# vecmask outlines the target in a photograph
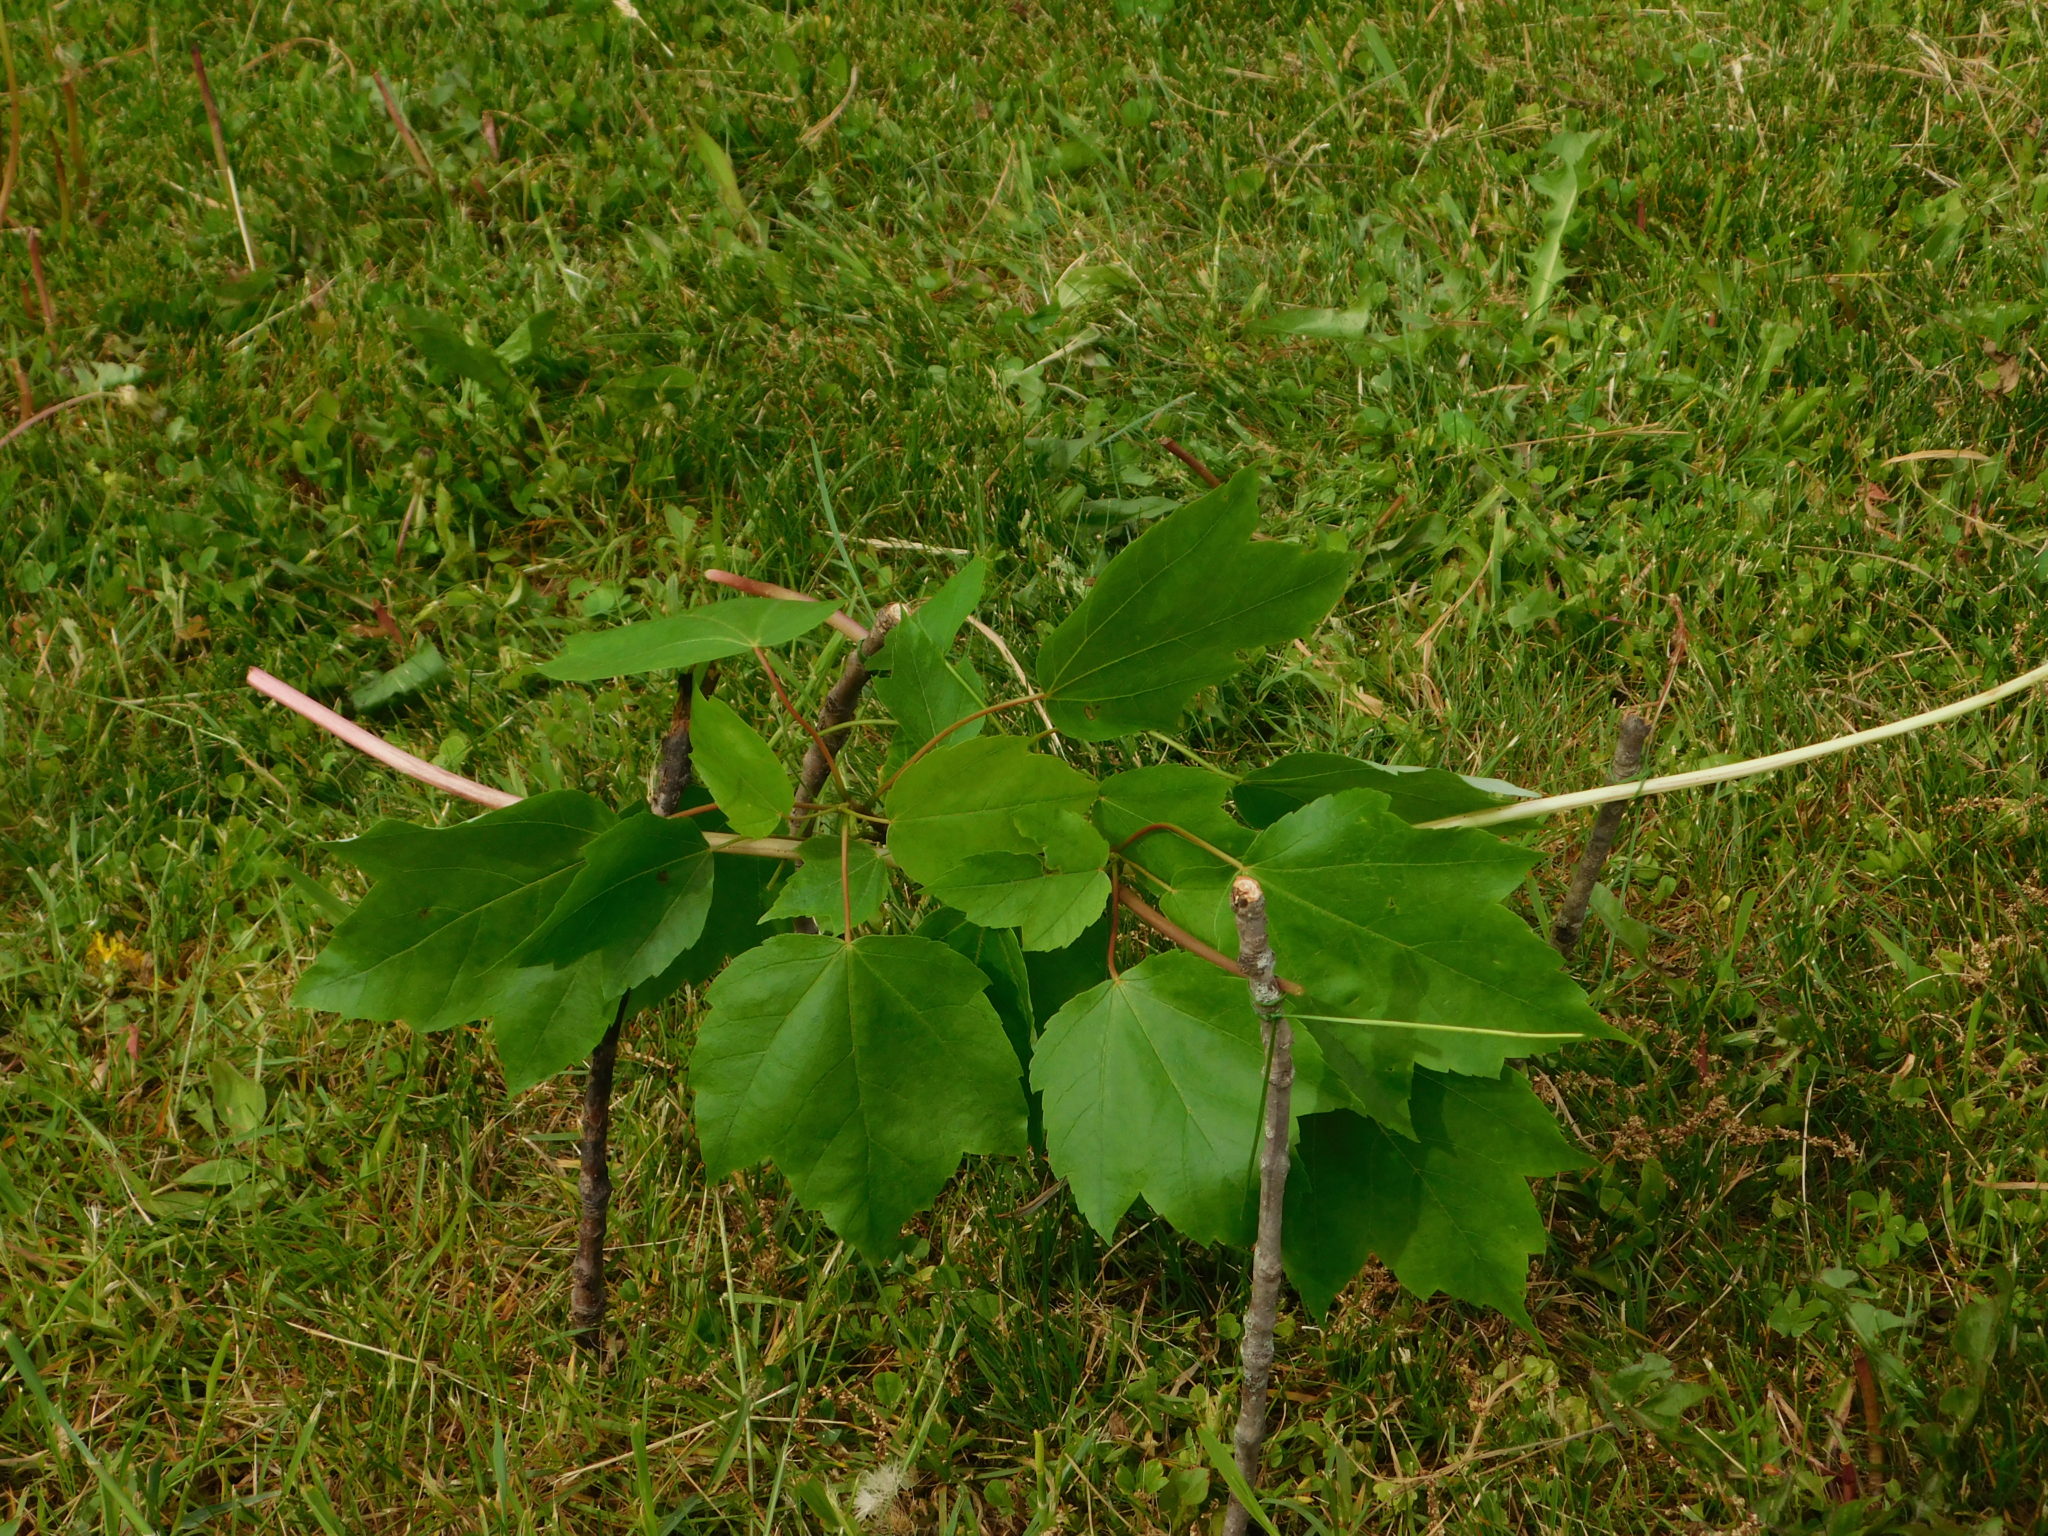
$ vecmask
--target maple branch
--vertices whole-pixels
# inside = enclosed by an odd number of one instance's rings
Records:
[[[340,716],[265,671],[251,667],[246,675],[249,686],[297,713],[359,751],[405,775],[450,794],[494,809],[517,803],[523,797],[498,790],[425,762]],[[1215,966],[1242,976],[1240,964],[1172,921],[1129,887],[1118,883],[1115,898],[1140,921],[1171,942]],[[706,843],[717,853],[800,861],[799,838],[746,837],[728,832],[706,831]],[[1277,984],[1286,995],[1301,995],[1300,984],[1279,977]],[[894,864],[885,847],[876,855],[886,863]],[[1008,704],[1029,702],[1021,698]]]
[[[860,697],[870,678],[865,663],[874,656],[905,612],[900,604],[891,604],[879,614],[875,626],[860,639],[820,707],[817,722],[800,768],[797,800],[800,805],[814,803],[834,765],[831,742],[849,731]],[[816,813],[802,814],[792,822],[792,835],[800,841],[807,835]]]
[[[1569,955],[1578,942],[1585,922],[1594,886],[1617,838],[1626,809],[1625,802],[1615,801],[1601,806],[1559,910],[1552,932],[1552,943],[1561,955]],[[1637,778],[1650,728],[1645,718],[1632,712],[1624,715],[1612,764],[1609,782],[1623,784]]]
[[[1263,892],[1256,880],[1241,874],[1231,885],[1231,903],[1239,937],[1239,957],[1266,1042],[1267,1076],[1259,1170],[1259,1204],[1250,1296],[1244,1318],[1240,1412],[1233,1434],[1235,1463],[1247,1488],[1256,1485],[1260,1452],[1267,1434],[1267,1413],[1280,1289],[1284,1274],[1282,1250],[1284,1196],[1288,1172],[1293,1076],[1291,1027],[1279,1008],[1282,994],[1275,973]],[[1224,1536],[1246,1536],[1250,1512],[1233,1494],[1225,1517]]]
[[[457,797],[495,809],[518,803],[523,797],[478,782],[432,765],[344,718],[266,672],[252,666],[245,676],[250,687],[288,708],[359,751],[402,774]],[[703,835],[715,852],[796,860],[798,844],[794,839],[768,837],[752,838],[728,832],[709,831]],[[698,814],[713,807],[706,806],[682,814]]]
[[[790,588],[718,569],[707,569],[702,574],[706,580],[750,595],[774,598],[787,601],[818,602],[816,598]],[[825,622],[853,641],[865,640],[867,628],[838,610],[833,610]]]
[[[577,1345],[602,1355],[608,1306],[605,1256],[612,1185],[608,1165],[608,1139],[617,1049],[630,1010],[631,989],[621,996],[615,1018],[590,1055],[581,1111],[579,1158],[579,1215],[576,1253],[571,1265],[571,1333]],[[670,724],[663,737],[648,796],[650,811],[657,816],[696,815],[710,806],[681,812],[681,798],[693,779],[691,715],[699,684],[693,671],[680,673]],[[708,694],[715,679],[715,669],[706,668],[702,689]]]
[[[616,1052],[631,998],[630,990],[620,998],[615,1018],[591,1053],[581,1108],[579,1159],[579,1212],[576,1253],[571,1266],[571,1334],[579,1346],[601,1354],[607,1310],[605,1257],[611,1184],[608,1166],[608,1138]]]
[[[1115,888],[1116,900],[1144,924],[1179,947],[1219,968],[1239,976],[1247,975],[1242,965],[1177,924],[1125,884],[1118,882]],[[1276,984],[1283,994],[1294,996],[1302,995],[1304,990],[1299,983],[1276,977]]]
[[[680,813],[682,794],[692,780],[692,747],[691,724],[693,706],[700,689],[705,696],[711,694],[716,680],[716,669],[707,667],[700,685],[693,671],[679,673],[676,698],[668,730],[662,738],[648,797],[651,812],[660,816],[674,816]]]
[[[838,779],[836,761],[819,731],[802,714],[779,677],[765,648],[757,645],[753,649],[753,653],[785,712],[810,739],[805,762],[812,751],[820,754],[827,772]],[[808,795],[799,795],[799,799],[809,800],[815,797],[818,786],[812,786]],[[843,796],[845,792],[845,784],[840,779],[839,786]],[[795,833],[794,817],[791,830]]]

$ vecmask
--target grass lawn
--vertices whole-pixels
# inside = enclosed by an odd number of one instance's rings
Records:
[[[1258,467],[1274,534],[1338,533],[1365,558],[1334,619],[1117,761],[1249,761],[1308,747],[1570,790],[1604,778],[1619,705],[1656,706],[1659,772],[1762,753],[1915,713],[2048,660],[2046,22],[2030,2],[1733,0],[1721,11],[1608,3],[767,5],[718,0],[516,0],[484,6],[104,0],[8,10],[0,508],[0,1532],[765,1532],[875,1530],[991,1534],[1207,1530],[1223,1499],[1195,1429],[1228,1425],[1247,1263],[1134,1217],[1105,1245],[1029,1162],[970,1167],[888,1267],[846,1253],[769,1171],[705,1181],[680,1079],[694,1020],[678,1000],[628,1035],[615,1108],[614,1355],[598,1367],[566,1337],[579,1073],[508,1099],[485,1033],[336,1022],[285,1001],[358,878],[318,846],[384,818],[463,815],[245,690],[258,664],[434,761],[520,793],[569,784],[632,803],[670,706],[660,685],[553,685],[533,669],[575,632],[699,602],[715,565],[870,607],[922,592],[975,551],[994,562],[984,618],[1026,654],[1123,538],[1198,487],[1168,437],[1217,470]],[[1632,815],[1575,970],[1631,1040],[1552,1059],[1546,1082],[1594,1164],[1540,1186],[1553,1244],[1531,1275],[1536,1333],[1366,1272],[1325,1320],[1285,1317],[1268,1500],[1283,1532],[2029,1532],[2048,1523],[2048,1011],[2042,703],[2027,698],[1945,729]],[[1541,921],[1585,832],[1569,817],[1533,835],[1551,858],[1522,898]],[[353,707],[349,692],[419,654],[414,687]],[[219,109],[231,194],[193,68],[197,44]]]

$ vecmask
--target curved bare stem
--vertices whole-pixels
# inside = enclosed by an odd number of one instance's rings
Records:
[[[1031,678],[1001,634],[975,615],[969,614],[966,623],[995,647],[1019,682],[1028,690],[1033,688]],[[1063,758],[1067,756],[1066,744],[1058,732],[1042,698],[1036,701],[1036,710],[1045,726],[1053,750]]]
[[[977,720],[1024,705],[1040,702],[1045,696],[1041,693],[1034,692],[994,704],[945,726],[917,749],[880,788],[879,792],[885,793],[906,771],[943,743],[960,728]]]
[[[1154,833],[1163,832],[1174,835],[1236,869],[1241,873],[1246,868],[1243,862],[1175,824],[1159,822],[1143,826],[1117,844],[1111,852],[1120,854],[1141,838]]]
[[[702,574],[706,580],[747,594],[789,601],[816,602],[820,600],[797,590],[718,569],[707,569]],[[867,638],[867,628],[838,610],[834,610],[824,622],[856,642]]]
[[[399,748],[350,721],[261,669],[250,667],[245,679],[252,688],[305,718],[357,750],[399,772],[454,796],[495,809],[514,804],[522,797],[499,790],[441,768]]]
[[[1804,763],[1962,718],[2047,681],[2048,664],[2044,664],[1989,690],[1947,705],[1876,727],[1792,749],[1727,765],[1621,784],[1614,784],[1457,815],[1417,824],[1429,828],[1488,827],[1618,801],[1718,785]]]

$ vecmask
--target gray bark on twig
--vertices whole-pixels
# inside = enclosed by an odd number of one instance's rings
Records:
[[[576,1251],[571,1268],[571,1333],[578,1345],[601,1354],[608,1303],[605,1257],[612,1186],[608,1166],[609,1122],[617,1051],[631,994],[621,998],[614,1021],[590,1055],[581,1112],[579,1158],[579,1214]],[[649,790],[649,809],[656,815],[671,816],[681,809],[682,798],[693,777],[690,721],[698,688],[692,674],[686,671],[678,678],[676,699],[668,730],[664,734]],[[709,693],[715,678],[707,669],[703,691]]]
[[[1258,1222],[1250,1297],[1244,1318],[1240,1412],[1233,1435],[1234,1458],[1247,1486],[1256,1487],[1260,1452],[1267,1433],[1267,1414],[1279,1297],[1284,1274],[1282,1250],[1284,1197],[1290,1157],[1291,1092],[1294,1079],[1291,1027],[1280,1011],[1281,993],[1269,938],[1263,892],[1255,880],[1241,875],[1232,885],[1231,900],[1239,937],[1239,957],[1266,1041],[1268,1066],[1259,1172]],[[1251,1513],[1233,1495],[1225,1519],[1224,1536],[1245,1536]]]
[[[1616,841],[1628,802],[1614,801],[1601,806],[1554,923],[1551,941],[1560,954],[1569,955],[1578,941],[1585,924],[1594,887]],[[1611,767],[1610,782],[1626,782],[1638,776],[1650,727],[1642,716],[1630,712],[1621,721],[1619,740]]]
[[[894,603],[880,613],[872,629],[847,658],[840,675],[822,702],[816,726],[816,738],[809,743],[800,769],[796,810],[791,819],[791,835],[800,840],[807,837],[817,814],[812,808],[831,770],[831,761],[820,741],[836,749],[835,738],[845,735],[870,676],[865,664],[878,651],[904,610]]]
[[[579,1181],[580,1202],[577,1249],[571,1272],[571,1331],[579,1346],[601,1352],[607,1308],[605,1257],[609,1202],[612,1190],[608,1167],[608,1134],[614,1069],[618,1044],[630,994],[621,998],[614,1021],[590,1056],[582,1106]]]
[[[692,752],[691,719],[697,688],[692,672],[684,671],[678,679],[676,700],[669,727],[660,744],[659,754],[648,797],[650,809],[656,815],[671,816],[681,809],[682,794],[692,780]],[[715,683],[715,674],[707,668],[702,691],[709,695]]]
[[[800,770],[796,808],[790,819],[791,836],[799,840],[807,838],[816,819],[815,802],[831,770],[831,760],[819,742],[836,747],[835,738],[843,738],[857,710],[858,701],[871,676],[864,663],[876,653],[904,612],[900,604],[892,604],[881,611],[872,629],[847,658],[840,675],[827,694],[819,712],[815,737],[807,748]],[[812,917],[795,917],[790,924],[793,932],[818,933],[818,925]]]

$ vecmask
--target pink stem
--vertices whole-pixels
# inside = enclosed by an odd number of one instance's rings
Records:
[[[401,773],[453,795],[494,809],[517,803],[521,797],[488,786],[436,766],[397,747],[343,717],[265,671],[251,667],[246,674],[246,682],[258,692],[287,707],[359,751]]]
[[[0,438],[0,449],[5,447],[36,425],[68,409],[95,399],[108,398],[118,393],[118,390],[102,390],[76,396],[44,408],[23,420]]]
[[[819,600],[796,590],[719,569],[707,569],[701,574],[709,581],[752,595],[791,601],[814,602]],[[869,631],[855,620],[835,610],[825,622],[856,642],[866,639]]]

